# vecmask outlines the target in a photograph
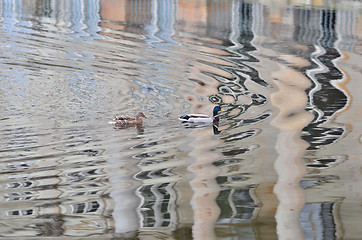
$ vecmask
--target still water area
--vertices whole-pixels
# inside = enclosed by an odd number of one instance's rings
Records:
[[[161,0],[0,0],[0,239],[173,239],[177,240],[298,239],[362,239],[362,94],[362,41],[362,2],[353,0],[335,1],[315,1]],[[215,105],[223,107],[218,125],[182,125],[177,117],[187,113],[211,114]],[[139,111],[148,116],[140,126],[120,127],[111,122],[116,115],[134,115]]]

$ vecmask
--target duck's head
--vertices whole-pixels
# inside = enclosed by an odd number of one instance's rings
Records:
[[[144,118],[148,118],[141,112],[138,112],[136,115],[136,119]]]
[[[224,111],[223,108],[222,110],[220,106],[215,106],[213,110],[213,116],[217,116],[219,111]]]

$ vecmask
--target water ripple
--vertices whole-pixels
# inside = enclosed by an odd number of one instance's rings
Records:
[[[257,2],[229,1],[201,2],[153,1],[39,1],[33,4],[18,1],[1,0],[0,11],[0,70],[0,205],[4,210],[0,215],[2,237],[10,238],[43,237],[98,237],[128,239],[140,237],[220,239],[244,237],[252,240],[257,236],[276,239],[280,236],[275,226],[280,224],[280,209],[285,198],[277,199],[278,186],[285,173],[297,172],[301,180],[279,191],[299,190],[308,197],[303,208],[290,212],[300,214],[295,223],[304,231],[320,236],[327,232],[334,236],[345,234],[336,227],[346,229],[341,214],[350,222],[358,222],[340,209],[356,210],[348,205],[357,201],[354,194],[344,195],[349,189],[338,190],[341,184],[353,189],[351,178],[359,179],[359,175],[347,176],[345,167],[353,163],[358,151],[349,147],[347,152],[338,152],[349,143],[357,149],[352,132],[355,123],[345,123],[351,119],[349,110],[356,106],[345,82],[350,78],[347,71],[357,76],[347,58],[357,59],[355,52],[350,50],[359,42],[353,30],[343,29],[346,20],[357,29],[356,11],[323,8],[283,6],[281,12],[274,7]],[[213,105],[221,105],[225,112],[220,113],[219,124],[197,128],[181,126],[177,118],[180,114],[191,112],[211,113]],[[147,117],[142,126],[118,127],[108,123],[115,115],[134,114],[143,111]],[[289,197],[296,197],[295,204],[302,200],[292,193]],[[289,159],[288,164],[279,164],[282,159]],[[284,135],[291,140],[281,144]],[[293,154],[300,150],[300,160]],[[337,174],[336,169],[345,169]]]

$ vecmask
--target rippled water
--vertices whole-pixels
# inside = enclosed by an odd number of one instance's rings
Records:
[[[144,1],[116,0],[36,1],[0,0],[0,13],[0,236],[5,239],[56,238],[81,239],[361,239],[361,145],[362,141],[361,108],[361,3],[357,1],[290,1],[173,1],[151,0]],[[178,122],[178,116],[190,112],[210,113],[216,103],[225,109],[218,127],[185,127]],[[134,114],[140,110],[148,117],[140,127],[119,128],[109,123],[115,115]]]

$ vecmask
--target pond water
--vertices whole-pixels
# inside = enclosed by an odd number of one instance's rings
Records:
[[[362,133],[361,32],[361,1],[241,1],[147,0],[143,1],[121,0],[40,0],[36,1],[0,0],[0,238],[12,239],[280,239],[361,239],[362,189]],[[210,114],[216,104],[223,108],[218,126],[183,126],[177,116],[190,112]],[[142,126],[125,128],[109,123],[117,115],[134,115],[141,110],[147,117]]]

